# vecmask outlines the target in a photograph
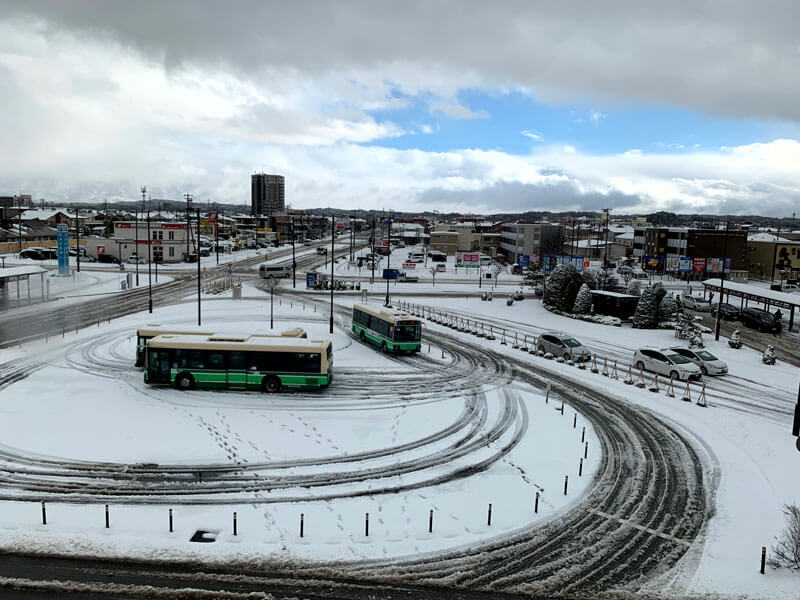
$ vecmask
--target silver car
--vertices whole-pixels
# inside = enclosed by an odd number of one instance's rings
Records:
[[[712,309],[710,301],[700,297],[684,294],[682,297],[682,301],[685,307],[700,312],[711,312]]]
[[[577,362],[590,360],[592,354],[581,343],[567,334],[554,332],[549,332],[540,335],[537,344],[537,349],[545,353],[550,353],[557,357],[562,357],[566,360],[572,359]]]
[[[646,370],[679,380],[698,379],[702,377],[700,367],[672,349],[657,349],[643,348],[636,351],[634,355],[634,365],[637,370]]]
[[[723,375],[728,373],[728,367],[726,363],[707,351],[702,349],[695,349],[679,347],[670,348],[678,354],[685,357],[695,364],[699,366],[703,375]]]

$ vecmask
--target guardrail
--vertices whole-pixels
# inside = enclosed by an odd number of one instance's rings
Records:
[[[667,380],[655,373],[645,373],[644,369],[636,369],[633,364],[593,353],[589,359],[584,361],[575,361],[572,349],[568,357],[562,356],[557,357],[540,349],[537,336],[533,334],[521,334],[515,331],[511,332],[504,328],[490,325],[476,319],[470,319],[423,305],[403,301],[399,301],[397,307],[415,316],[449,328],[491,341],[499,341],[499,345],[510,345],[514,349],[549,360],[567,364],[581,370],[587,370],[587,363],[591,363],[589,369],[591,373],[618,380],[622,377],[625,384],[647,389],[654,393],[664,392],[667,397],[679,397],[684,401],[691,402],[694,394],[698,406],[707,407],[705,381],[695,384],[688,380],[684,384],[680,380],[676,382],[672,376]]]

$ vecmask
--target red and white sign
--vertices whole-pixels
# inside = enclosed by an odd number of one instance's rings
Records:
[[[208,213],[208,220],[212,223],[217,223],[218,213],[213,211]]]
[[[403,263],[402,266],[405,269],[416,269],[416,263],[412,263],[406,262],[407,263]]]
[[[480,253],[464,253],[462,256],[462,263],[471,263],[478,264],[480,261]]]
[[[104,255],[105,253],[105,246],[103,245],[98,245],[97,248],[97,254],[100,255]]]

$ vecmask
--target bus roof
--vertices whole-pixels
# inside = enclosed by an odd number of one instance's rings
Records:
[[[411,320],[420,322],[420,319],[411,314],[397,311],[383,310],[378,310],[362,305],[357,304],[352,308],[357,309],[392,323],[403,320]]]
[[[202,327],[187,325],[172,325],[149,324],[137,330],[137,336],[150,338],[165,334],[180,335],[203,335],[210,336],[220,334],[219,331],[211,330],[207,327]],[[280,334],[255,334],[236,332],[231,333],[228,335],[239,336],[257,335],[263,337],[291,337],[302,338],[307,337],[305,330],[299,327],[283,330]]]
[[[331,344],[331,340],[309,340],[301,338],[279,337],[271,337],[260,335],[237,335],[217,334],[208,336],[163,334],[155,337],[148,343],[148,347],[161,348],[208,350],[276,351],[296,352],[301,351],[322,352]]]

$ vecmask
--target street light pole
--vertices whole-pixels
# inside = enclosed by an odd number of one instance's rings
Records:
[[[333,334],[334,326],[334,262],[335,218],[333,213],[331,216],[331,255],[330,259],[331,275],[330,287],[331,295],[330,300],[331,304],[330,309],[329,334]]]
[[[375,270],[375,257],[376,259],[375,250],[375,220],[374,216],[372,217],[371,236],[370,240],[371,244],[371,253],[372,257],[371,264],[371,278],[370,285],[374,284]]]
[[[196,213],[197,223],[196,238],[197,260],[197,296],[198,304],[197,308],[198,312],[198,326],[201,326],[201,264],[199,252],[200,221],[200,209],[198,208]]]
[[[391,219],[387,219],[387,232],[388,242],[387,265],[387,270],[390,270],[391,249]],[[386,283],[386,289],[385,306],[388,307],[390,306],[389,286],[389,279],[387,276]]]
[[[296,288],[296,271],[295,248],[295,218],[293,215],[291,218],[292,251],[292,270],[293,288]]]
[[[273,299],[274,293],[275,281],[274,277],[269,279],[270,295],[270,330],[272,330],[274,326],[274,303]]]
[[[139,283],[139,256],[138,252],[139,246],[139,240],[138,217],[138,209],[135,212],[135,243],[136,265],[136,285],[138,289]]]
[[[148,286],[149,308],[149,313],[153,313],[152,286],[152,253],[151,249],[152,245],[150,225],[151,219],[149,209],[147,213],[148,258]]]
[[[721,322],[721,307],[723,299],[723,292],[725,273],[725,263],[728,251],[728,238],[729,222],[726,220],[724,251],[722,261],[722,267],[720,275],[720,285],[718,302],[715,329],[715,341],[719,341]]]

